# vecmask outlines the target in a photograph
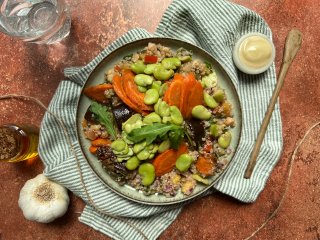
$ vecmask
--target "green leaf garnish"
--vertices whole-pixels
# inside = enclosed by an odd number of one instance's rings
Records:
[[[100,104],[96,102],[92,102],[90,107],[90,111],[95,114],[97,120],[103,125],[104,125],[108,133],[111,135],[112,139],[116,139],[117,134],[117,130],[116,129],[113,115],[110,109],[110,108],[107,107]]]
[[[184,132],[187,138],[190,145],[190,146],[195,147],[196,147],[196,145],[192,140],[190,135],[187,129],[185,129]]]
[[[209,70],[212,70],[212,64],[210,62],[206,61],[204,61],[204,62],[206,66]]]
[[[179,128],[181,129],[177,129],[169,132],[168,135],[170,143],[170,146],[174,149],[178,149],[179,146],[184,137],[184,134],[185,132],[183,128]]]
[[[130,132],[127,137],[131,142],[137,143],[142,141],[146,141],[147,146],[157,139],[157,137],[162,138],[165,134],[169,133],[169,138],[171,147],[173,148],[177,148],[183,138],[184,134],[184,130],[180,127],[172,124],[154,123],[155,124],[143,126],[140,128],[135,129]]]

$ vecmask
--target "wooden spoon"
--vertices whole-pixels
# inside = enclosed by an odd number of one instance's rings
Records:
[[[283,59],[279,75],[278,80],[269,104],[264,118],[253,149],[248,164],[244,177],[248,180],[251,176],[256,163],[265,134],[275,105],[281,89],[287,72],[301,45],[302,39],[302,33],[296,29],[292,29],[287,36],[285,46]]]

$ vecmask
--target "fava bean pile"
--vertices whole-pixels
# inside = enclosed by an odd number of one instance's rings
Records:
[[[228,100],[224,90],[219,87],[216,74],[211,65],[193,57],[192,52],[182,48],[175,51],[159,44],[149,43],[147,47],[136,53],[130,54],[112,68],[106,72],[104,83],[86,88],[83,93],[93,100],[83,120],[83,130],[85,135],[91,142],[90,152],[96,155],[109,175],[120,184],[127,184],[147,194],[162,194],[168,197],[174,196],[180,191],[186,195],[190,195],[198,184],[210,184],[210,178],[224,169],[228,162],[227,157],[232,151],[230,144],[232,140],[231,128],[235,127],[235,122],[232,116],[232,107]]]

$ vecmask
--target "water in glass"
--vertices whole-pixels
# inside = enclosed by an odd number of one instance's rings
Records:
[[[0,0],[0,31],[4,32],[5,34],[19,38],[25,41],[50,44],[59,41],[68,35],[70,30],[71,22],[68,10],[63,0]]]

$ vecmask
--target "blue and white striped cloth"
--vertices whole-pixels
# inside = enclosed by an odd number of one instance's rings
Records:
[[[242,137],[238,150],[227,172],[215,186],[217,190],[244,202],[253,202],[263,189],[268,178],[280,155],[282,147],[282,137],[280,113],[278,103],[276,106],[262,146],[257,165],[251,179],[243,179],[244,172],[269,100],[276,82],[275,66],[274,65],[266,72],[260,75],[250,76],[240,73],[235,67],[232,60],[232,49],[237,39],[244,34],[251,32],[259,32],[265,34],[271,38],[271,31],[262,18],[252,11],[241,6],[222,0],[201,1],[183,0],[175,0],[166,11],[154,35],[178,38],[202,47],[221,63],[231,77],[238,91],[243,109],[243,126]],[[93,172],[79,150],[75,129],[76,104],[82,87],[92,69],[108,54],[124,44],[134,40],[152,36],[151,34],[142,29],[133,29],[115,41],[86,66],[79,68],[69,68],[65,70],[65,75],[68,79],[61,82],[50,104],[49,109],[61,118],[68,129],[80,161],[83,177],[89,193],[97,206],[107,212],[118,216],[127,217],[128,221],[140,228],[149,239],[156,239],[175,219],[182,209],[183,204],[171,206],[148,206],[130,201],[119,196],[102,184]],[[79,197],[88,202],[80,181],[75,158],[72,154],[62,131],[57,122],[50,114],[46,114],[42,123],[39,150],[41,158],[45,165],[45,174],[51,179],[63,185]],[[80,217],[80,221],[115,239],[142,239],[141,235],[126,223],[97,213],[92,206],[87,205]]]

